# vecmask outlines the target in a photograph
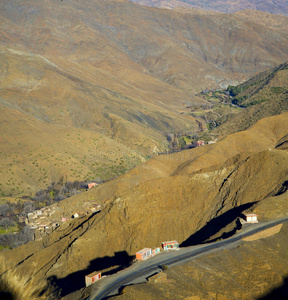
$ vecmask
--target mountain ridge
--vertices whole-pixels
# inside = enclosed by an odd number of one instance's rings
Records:
[[[206,104],[205,100],[195,94],[208,86],[220,86],[242,81],[255,72],[288,59],[287,46],[287,17],[267,16],[267,21],[260,23],[261,15],[253,21],[249,16],[212,14],[195,11],[175,11],[142,7],[127,1],[72,1],[20,2],[3,0],[1,4],[0,38],[1,42],[1,105],[22,113],[23,125],[33,119],[45,122],[40,126],[47,137],[36,142],[27,137],[28,145],[17,145],[15,132],[20,128],[8,130],[9,138],[3,136],[1,160],[4,167],[0,176],[4,180],[0,193],[4,196],[12,195],[16,196],[31,195],[67,174],[67,180],[107,180],[125,172],[157,152],[167,152],[167,134],[193,134],[200,129],[195,117],[189,115],[189,106]],[[54,141],[54,125],[67,127],[61,135],[61,141]],[[22,152],[22,160],[27,162],[17,169],[19,146]],[[40,150],[31,161],[30,151],[34,148]],[[54,168],[48,171],[46,164],[47,159]],[[14,149],[5,150],[5,144],[13,145]],[[36,159],[38,166],[44,165],[35,172]],[[64,166],[54,158],[62,159]],[[3,116],[2,121],[6,122],[7,117]],[[46,158],[40,156],[42,150]],[[25,132],[21,131],[25,141]],[[27,125],[27,132],[32,128]]]
[[[204,10],[221,12],[228,13],[233,13],[244,10],[254,10],[266,12],[274,14],[283,15],[288,15],[288,7],[287,2],[282,0],[272,1],[264,1],[266,2],[256,0],[250,1],[241,1],[241,2],[233,0],[219,0],[211,2],[212,1],[187,0],[186,1],[176,0],[173,1],[169,0],[134,0],[133,2],[141,5],[148,6],[165,8],[172,9],[179,7],[192,8],[196,8]]]
[[[226,103],[232,103],[232,104],[242,108],[241,110],[221,117],[216,121],[217,127],[213,129],[211,133],[218,134],[224,136],[239,131],[245,130],[261,118],[279,114],[288,110],[287,102],[288,92],[287,94],[288,63],[284,63],[274,68],[266,71],[262,73],[260,73],[239,85],[228,87],[228,91],[230,94],[230,99],[226,99]]]

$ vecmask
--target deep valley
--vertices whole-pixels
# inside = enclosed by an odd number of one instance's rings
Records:
[[[107,277],[124,269],[135,262],[135,253],[146,247],[157,248],[164,241],[178,241],[181,248],[223,240],[239,232],[245,214],[256,214],[260,223],[288,216],[287,198],[288,178],[288,27],[287,6],[280,1],[269,2],[269,6],[254,1],[237,6],[230,0],[225,11],[218,9],[222,2],[208,3],[191,1],[183,6],[180,1],[142,2],[143,6],[124,0],[62,0],[28,1],[4,0],[0,4],[0,280],[0,297],[11,294],[13,299],[87,299],[94,287],[85,288],[85,276],[96,271]],[[121,288],[119,299],[277,299],[284,299],[287,288],[287,226],[285,222],[277,232],[253,241],[244,240],[235,248],[216,252],[173,267],[161,266],[163,282],[157,283],[151,279],[149,283]]]

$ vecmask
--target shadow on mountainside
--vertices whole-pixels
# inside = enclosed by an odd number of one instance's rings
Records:
[[[237,221],[237,217],[242,217],[242,212],[251,207],[258,202],[253,202],[251,203],[244,204],[237,207],[233,208],[219,216],[211,220],[203,227],[200,230],[193,234],[187,239],[181,243],[180,247],[186,247],[196,245],[203,243],[212,237],[216,234],[222,229],[233,222],[235,222],[234,228],[228,232],[224,232],[223,234],[212,240],[209,240],[210,243],[220,238],[228,238],[236,233],[236,231],[240,229],[241,225],[239,221]]]
[[[134,257],[135,256],[129,256],[125,250],[120,252],[115,252],[115,255],[111,257],[107,256],[90,261],[90,264],[88,268],[69,274],[66,278],[57,278],[56,276],[52,276],[48,278],[49,286],[53,286],[57,287],[60,291],[60,296],[63,297],[69,294],[81,289],[81,288],[85,287],[85,276],[95,271],[106,270],[102,275],[110,275],[116,273],[121,270],[129,266]]]
[[[281,285],[276,288],[272,289],[264,295],[256,299],[261,300],[276,300],[274,299],[281,300],[288,299],[288,277],[286,277]]]

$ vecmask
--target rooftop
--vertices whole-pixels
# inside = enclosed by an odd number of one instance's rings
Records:
[[[97,271],[95,271],[87,275],[85,276],[87,277],[93,277],[98,274],[102,272]]]
[[[144,253],[152,249],[150,248],[145,248],[141,250],[136,253]]]
[[[174,240],[172,241],[161,242],[163,243],[161,244],[167,244],[178,243],[178,241]]]

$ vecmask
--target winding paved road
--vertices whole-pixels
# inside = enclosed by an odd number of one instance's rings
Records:
[[[245,224],[237,234],[227,239],[212,243],[182,248],[180,250],[176,251],[163,252],[145,261],[137,262],[130,267],[115,274],[102,279],[97,283],[93,284],[93,288],[89,299],[98,300],[103,299],[106,297],[118,294],[120,288],[130,284],[137,283],[146,282],[146,278],[161,271],[160,265],[165,265],[169,266],[185,262],[194,258],[224,249],[233,248],[241,244],[243,236],[244,237],[250,236],[256,233],[288,221],[288,216],[277,220],[255,224]]]

